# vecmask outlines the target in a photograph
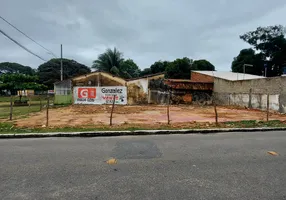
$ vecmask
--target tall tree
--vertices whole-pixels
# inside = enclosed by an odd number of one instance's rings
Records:
[[[147,68],[143,69],[140,73],[140,76],[144,76],[152,74],[152,72],[151,68]]]
[[[158,60],[160,61],[157,61],[153,64],[150,66],[151,71],[153,74],[163,72],[165,72],[166,68],[169,63],[168,61],[164,61]]]
[[[119,51],[115,48],[113,50],[109,48],[106,51],[98,56],[97,60],[93,61],[93,62],[92,68],[95,68],[97,70],[111,73],[117,75],[118,75],[120,68],[121,65],[124,60],[123,57],[123,53]]]
[[[244,71],[244,64],[249,64],[254,66],[252,67],[248,67],[250,66],[245,67],[245,73],[257,75],[263,75],[264,73],[263,55],[261,53],[257,54],[255,52],[253,49],[249,48],[250,49],[245,49],[241,50],[238,56],[234,58],[233,62],[232,63],[232,72],[236,72],[243,73]]]
[[[166,69],[165,76],[166,78],[175,79],[190,79],[190,75],[192,60],[186,57],[185,57],[181,59],[177,59],[172,62],[169,63]]]
[[[48,88],[53,88],[53,84],[58,81],[60,81],[60,59],[51,59],[51,60],[45,63],[44,63],[38,67],[38,71],[39,79],[40,83],[44,84],[48,86]],[[72,78],[72,77],[89,73],[91,72],[90,68],[73,60],[65,59],[63,59],[63,75],[64,79]]]
[[[208,61],[204,59],[200,60],[195,60],[192,65],[192,70],[198,70],[209,71],[213,71],[215,70],[215,66]]]
[[[141,71],[138,66],[132,59],[127,59],[126,61],[123,57],[123,53],[118,50],[118,49],[114,48],[112,51],[112,49],[108,49],[103,53],[99,55],[97,60],[93,61],[93,66],[91,67],[97,70],[101,71],[108,72],[126,79],[137,77],[139,76]]]
[[[126,78],[126,79],[139,77],[141,71],[136,63],[131,59],[128,59],[123,61],[119,68],[119,74],[122,78]]]
[[[36,90],[43,90],[47,88],[46,86],[36,83],[38,82],[38,78],[37,76],[33,76],[22,74],[15,74],[17,73],[12,74],[6,73],[8,74],[4,74],[0,75],[0,90],[7,90],[11,92],[13,94],[15,94],[17,90],[33,89]]]
[[[29,75],[35,75],[35,70],[28,66],[24,66],[18,63],[5,62],[1,62],[3,63],[0,63],[0,74],[11,73],[19,73]]]
[[[261,53],[262,58],[265,59],[269,60],[271,62],[267,62],[272,65],[271,66],[267,66],[268,75],[270,76],[274,76],[281,75],[283,65],[285,65],[286,61],[286,49],[285,28],[281,25],[276,25],[278,26],[258,27],[256,30],[248,32],[240,36],[240,38],[251,45],[257,50]]]

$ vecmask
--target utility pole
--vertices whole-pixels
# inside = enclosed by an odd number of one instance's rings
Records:
[[[60,71],[61,75],[61,81],[63,81],[63,69],[62,56],[63,55],[62,48],[62,43],[61,45],[61,58],[60,63],[61,61],[60,65],[61,63],[61,73]]]

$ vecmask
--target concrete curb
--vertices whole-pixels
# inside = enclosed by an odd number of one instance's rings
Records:
[[[262,132],[269,131],[286,131],[286,127],[279,127],[275,128],[275,127],[271,128],[265,127],[267,128],[238,128],[204,129],[192,129],[170,130],[148,130],[126,131],[99,131],[77,132],[65,132],[43,133],[30,133],[8,134],[0,134],[0,139],[25,138],[34,138],[55,137],[95,137],[118,136],[128,136],[151,135],[157,135],[180,134],[210,134],[228,132],[259,132],[264,131]]]

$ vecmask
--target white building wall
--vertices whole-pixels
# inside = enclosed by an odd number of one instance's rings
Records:
[[[148,82],[147,78],[143,78],[141,79],[140,79],[128,81],[128,85],[131,84],[135,84],[139,87],[141,88],[141,86],[144,93],[148,93]]]

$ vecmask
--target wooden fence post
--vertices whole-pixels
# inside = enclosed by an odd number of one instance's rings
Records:
[[[167,119],[168,121],[167,122],[169,126],[170,123],[170,103],[171,91],[169,91],[168,99],[167,106]]]
[[[12,122],[13,116],[13,97],[11,94],[10,99],[10,119]]]
[[[40,95],[40,111],[42,111],[42,97]]]
[[[28,107],[29,105],[28,110],[29,115],[30,114],[31,100],[30,96],[28,94]]]
[[[215,120],[217,126],[218,124],[218,115],[217,111],[216,98],[214,93],[213,95],[213,103],[215,114]]]
[[[267,94],[267,123],[269,120],[269,94]]]
[[[249,97],[248,108],[252,108],[252,89],[250,89],[249,92]]]
[[[50,98],[48,94],[47,102],[46,115],[46,127],[50,126],[49,125],[49,110]]]
[[[115,103],[115,99],[116,95],[113,96],[113,101],[111,113],[110,120],[110,126],[112,126],[112,120],[114,108]]]

